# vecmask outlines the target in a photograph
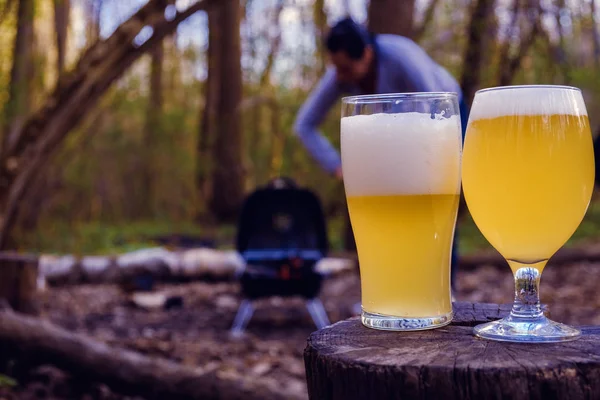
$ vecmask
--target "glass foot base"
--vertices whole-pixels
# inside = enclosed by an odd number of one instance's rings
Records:
[[[475,335],[482,338],[491,340],[512,342],[549,343],[569,341],[574,340],[581,336],[581,332],[577,329],[563,324],[552,321],[547,318],[542,316],[537,318],[528,319],[524,318],[515,318],[509,317],[496,321],[475,326],[474,331]]]
[[[367,312],[363,310],[361,314],[361,320],[363,325],[370,328],[382,330],[397,331],[416,331],[437,328],[449,324],[452,320],[453,314],[452,312],[436,317],[414,318],[405,318]]]

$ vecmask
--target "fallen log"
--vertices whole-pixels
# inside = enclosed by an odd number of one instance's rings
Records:
[[[122,283],[130,278],[142,275],[147,275],[158,281],[205,280],[225,281],[234,279],[244,267],[244,261],[237,251],[230,250],[226,251],[207,248],[202,248],[174,251],[159,247],[140,250],[116,256],[88,256],[78,257],[71,255],[58,256],[52,255],[42,255],[38,257],[11,253],[0,253],[0,262],[5,259],[10,260],[24,259],[37,261],[40,285],[47,283],[54,286],[68,284],[91,283]],[[322,274],[334,274],[355,268],[355,259],[328,257],[321,260],[316,267]]]
[[[227,374],[220,374],[218,370],[206,370],[201,367],[195,368],[186,367],[164,359],[150,357],[131,351],[112,347],[82,335],[69,332],[48,322],[37,318],[20,315],[9,310],[0,310],[0,353],[3,357],[16,356],[20,362],[26,362],[31,367],[47,364],[54,365],[83,380],[106,383],[113,390],[126,394],[140,396],[149,399],[236,399],[254,400],[265,399],[269,400],[289,399],[290,395],[281,388],[270,387],[258,381],[236,379]]]
[[[76,257],[72,255],[57,256],[49,255],[43,255],[39,257],[39,272],[50,285],[86,283],[103,283],[114,282],[118,283],[125,279],[141,274],[149,274],[158,280],[171,278],[190,279],[205,277],[211,277],[216,280],[228,279],[234,275],[236,271],[243,267],[243,261],[235,251],[222,251],[205,248],[182,251],[172,251],[159,247],[134,251],[116,256],[90,256]]]

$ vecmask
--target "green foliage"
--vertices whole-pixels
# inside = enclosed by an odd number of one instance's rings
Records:
[[[84,123],[68,136],[45,170],[45,187],[24,213],[40,206],[40,214],[34,227],[22,223],[17,232],[17,239],[23,249],[59,253],[114,253],[152,245],[147,236],[172,232],[217,236],[224,245],[230,245],[236,229],[230,225],[220,227],[213,232],[208,225],[194,222],[206,209],[195,183],[197,169],[210,168],[210,160],[197,158],[197,145],[202,107],[203,80],[197,76],[207,58],[204,50],[192,41],[178,49],[170,39],[166,39],[163,82],[164,112],[152,118],[152,129],[148,128],[148,108],[149,56],[134,64],[128,73],[114,85]],[[251,68],[264,63],[265,47],[270,45],[267,36],[257,41],[243,33],[245,65],[244,99],[272,97],[277,107],[263,103],[243,108],[244,153],[239,162],[246,172],[246,190],[250,191],[277,175],[291,176],[300,184],[314,190],[322,200],[328,217],[328,226],[333,249],[340,249],[344,222],[344,193],[342,184],[322,170],[310,156],[292,130],[297,112],[318,78],[313,48],[299,42],[297,49],[282,49],[276,59],[286,61],[273,74],[276,83],[258,87],[257,78],[261,72]],[[596,116],[600,111],[600,84],[595,66],[581,50],[590,46],[588,33],[591,20],[586,16],[584,21],[574,21],[574,26],[586,25],[566,34],[568,71],[557,65],[545,42],[538,38],[525,58],[513,83],[568,83],[583,89],[593,129],[600,123]],[[469,17],[467,0],[441,0],[434,16],[419,43],[457,78],[466,67],[462,61],[467,39],[465,32]],[[7,99],[16,18],[12,16],[0,24],[0,111]],[[44,87],[52,86],[52,49],[38,48],[34,98],[37,105],[44,96]],[[467,217],[459,224],[460,246],[463,254],[490,247],[471,220]],[[482,86],[496,86],[499,65],[499,43],[491,39],[486,49]],[[569,244],[594,238],[600,230],[600,211],[594,202],[588,214]],[[321,127],[323,134],[339,149],[339,102],[331,110]],[[149,177],[150,185],[144,183],[144,177]]]
[[[86,222],[71,224],[61,222],[45,225],[36,230],[22,234],[20,242],[24,249],[35,252],[57,254],[94,255],[116,254],[159,245],[152,239],[158,236],[173,234],[189,235],[195,237],[212,236],[213,232],[205,231],[192,222],[175,222],[167,220],[145,220],[133,222],[121,223]],[[232,227],[223,226],[216,234],[216,238],[229,243],[232,239]]]
[[[14,387],[18,385],[17,381],[5,375],[0,374],[0,388],[5,387]]]

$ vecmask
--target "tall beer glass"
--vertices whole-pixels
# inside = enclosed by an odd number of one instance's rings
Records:
[[[586,109],[581,92],[577,88],[557,86],[514,86],[487,89],[477,92],[473,103],[465,140],[463,164],[463,187],[467,205],[476,224],[488,241],[506,258],[515,278],[515,301],[509,317],[475,327],[475,333],[480,337],[505,341],[530,342],[554,342],[574,339],[581,333],[576,329],[548,320],[541,311],[538,291],[541,274],[548,260],[572,235],[582,220],[589,204],[594,184],[594,160],[592,138]]]
[[[341,135],[342,168],[349,212],[357,247],[361,278],[362,304],[362,323],[367,327],[390,330],[418,330],[447,325],[452,319],[450,280],[450,258],[459,200],[460,181],[461,129],[459,110],[456,93],[413,93],[346,97],[342,102]]]

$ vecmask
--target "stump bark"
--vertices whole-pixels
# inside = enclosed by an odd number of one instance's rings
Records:
[[[576,341],[556,344],[520,344],[489,341],[473,337],[472,325],[503,317],[511,307],[486,304],[456,303],[455,307],[456,317],[451,325],[439,329],[416,332],[390,332],[373,330],[363,326],[358,318],[342,321],[311,335],[304,353],[309,395],[310,399],[326,400],[331,399],[479,399],[600,399],[600,327],[581,327],[584,335]]]

